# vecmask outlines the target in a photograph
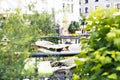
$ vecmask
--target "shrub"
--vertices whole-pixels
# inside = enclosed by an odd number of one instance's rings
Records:
[[[82,57],[88,58],[87,59],[87,61],[83,62],[78,61],[76,70],[79,73],[77,73],[79,76],[81,80],[119,80],[120,78],[120,44],[120,15],[113,15],[119,10],[115,9],[110,10],[108,9],[100,9],[100,8],[95,11],[96,12],[91,12],[89,17],[88,17],[87,21],[91,23],[86,24],[88,29],[93,29],[94,26],[96,29],[92,31],[91,36],[90,34],[90,39],[87,41],[82,41],[85,42],[82,47],[84,47],[82,52],[77,56]]]
[[[79,22],[73,21],[71,21],[70,26],[69,24],[68,31],[71,33],[75,33],[76,30],[79,30]]]
[[[22,72],[24,67],[25,62],[24,62],[26,58],[28,58],[30,54],[35,50],[33,49],[31,44],[32,44],[37,40],[41,37],[40,36],[44,34],[45,35],[49,34],[54,30],[53,25],[51,29],[52,21],[50,15],[46,13],[47,14],[41,13],[42,14],[35,13],[32,15],[21,14],[19,9],[18,9],[14,12],[16,13],[9,13],[5,15],[8,17],[3,17],[3,15],[0,16],[1,17],[0,20],[2,23],[1,27],[0,28],[0,80],[21,80],[25,75],[29,76],[33,74],[27,74]]]

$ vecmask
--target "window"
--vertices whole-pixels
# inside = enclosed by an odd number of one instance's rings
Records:
[[[85,13],[88,13],[88,7],[85,7]]]
[[[68,4],[63,3],[63,12],[66,11],[69,13],[73,13],[74,11],[74,5],[72,3],[68,3]]]
[[[95,2],[98,2],[100,0],[95,0]]]
[[[73,13],[73,4],[71,4],[71,13]]]
[[[88,0],[85,0],[85,3],[88,3]]]
[[[63,7],[64,9],[65,5],[63,2]]]
[[[70,12],[70,4],[67,4],[67,12]]]
[[[63,13],[65,9],[65,4],[63,2]]]
[[[81,1],[79,1],[79,5],[81,5]]]
[[[120,3],[117,3],[117,8],[120,9]]]
[[[110,4],[106,4],[106,7],[109,8],[110,6]]]
[[[79,10],[79,13],[81,13],[81,7]]]

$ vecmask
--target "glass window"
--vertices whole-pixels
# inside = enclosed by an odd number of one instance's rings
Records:
[[[100,0],[95,0],[95,2],[98,2]]]
[[[109,8],[110,6],[110,4],[106,4],[106,7]]]
[[[88,7],[85,7],[85,13],[88,13]]]
[[[79,6],[81,3],[81,1],[79,1]]]
[[[64,9],[65,5],[63,2],[63,7]]]
[[[67,12],[70,12],[70,4],[67,4]]]
[[[65,3],[63,3],[63,13],[65,9]]]
[[[117,8],[120,9],[120,3],[117,3]]]
[[[88,0],[85,0],[85,3],[88,3]]]
[[[79,13],[81,13],[81,7],[79,10]]]
[[[71,13],[73,13],[73,4],[71,4]]]

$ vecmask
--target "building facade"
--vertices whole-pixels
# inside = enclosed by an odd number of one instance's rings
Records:
[[[32,13],[30,10],[29,12],[28,5],[33,4],[34,4],[34,10],[36,10],[40,13],[44,11],[45,11],[51,14],[54,14],[54,18],[56,25],[58,22],[60,26],[67,27],[70,22],[73,21],[78,21],[79,19],[79,0],[0,0],[0,13],[4,13],[5,10],[9,10],[13,11],[17,8],[19,8],[23,11],[21,12],[27,14],[32,14]]]
[[[31,14],[32,12],[28,10],[28,5],[31,4],[35,4],[34,9],[35,10],[36,10],[40,13],[44,11],[46,11],[51,14],[54,14],[54,20],[56,24],[58,24],[63,27],[68,27],[69,23],[72,21],[79,21],[80,17],[80,13],[81,14],[88,16],[90,12],[90,11],[94,10],[92,11],[96,10],[96,8],[100,6],[100,7],[105,8],[118,8],[120,11],[120,0],[0,0],[0,13],[4,13],[4,11],[10,9],[12,11],[13,11],[17,8],[20,8],[21,9],[23,13]]]
[[[100,7],[105,9],[106,8],[118,8],[120,11],[120,0],[79,0],[79,11],[80,13],[85,15],[88,16],[90,12],[91,11],[97,10],[95,9],[98,7]]]

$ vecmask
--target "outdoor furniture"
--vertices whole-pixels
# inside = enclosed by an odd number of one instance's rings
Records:
[[[76,58],[71,57],[78,54],[80,54],[80,50],[79,53],[77,50],[76,52],[72,51],[65,51],[63,52],[49,52],[45,53],[41,52],[35,52],[30,55],[30,58],[35,58],[35,65],[36,63],[35,67],[36,66],[35,70],[37,75],[39,75],[41,79],[39,80],[44,80],[50,76],[54,77],[58,78],[57,77],[61,78],[62,77],[58,74],[64,74],[62,73],[67,74],[62,76],[66,77],[65,76],[67,75],[69,75],[69,77],[69,78],[73,75],[71,74],[70,76],[69,73],[70,73],[70,69],[74,68],[76,65],[74,62],[75,59],[78,59]],[[39,60],[42,56],[42,58],[45,57],[43,58],[47,57],[51,58],[49,57],[54,57],[52,56],[60,58],[58,57],[68,57],[69,55],[69,58],[63,60],[59,60],[57,59],[56,61],[52,61],[52,64],[49,60],[45,61],[47,60],[44,61],[44,59],[38,62],[38,58]],[[61,65],[58,65],[57,66],[58,63],[62,63]],[[64,64],[66,65],[62,65],[62,64]],[[56,75],[53,74],[57,73],[56,74]],[[64,78],[63,80],[65,80]]]
[[[38,51],[40,51],[43,52],[43,50],[45,50],[46,49],[46,53],[47,51],[50,52],[50,49],[51,49],[51,51],[58,51],[58,52],[62,51],[63,48],[66,48],[69,47],[70,44],[56,44],[49,41],[42,40],[42,41],[37,41],[35,42],[35,46],[37,46],[38,47]],[[49,50],[49,51],[48,50]]]
[[[37,41],[36,43],[35,41],[35,46],[39,47],[37,52],[35,52],[30,56],[35,57],[42,57],[57,56],[63,56],[61,57],[69,56],[73,56],[80,53],[81,44],[55,44],[49,41]],[[63,48],[67,48],[67,50],[63,51],[62,50]],[[58,51],[58,49],[61,49],[61,51]]]
[[[50,77],[49,80],[53,80],[55,77],[55,80],[69,80],[72,76],[71,68],[72,69],[76,67],[76,65],[75,60],[79,60],[84,62],[85,61],[87,60],[84,58],[79,58],[74,56],[74,57],[67,58],[62,60],[52,62],[51,64],[50,61],[43,61],[39,63],[38,68],[38,74],[42,76],[43,80],[45,79],[45,75],[46,76],[48,76],[46,77],[47,79],[48,77],[49,74],[49,77],[51,76],[51,79]]]
[[[40,75],[41,76],[45,77],[47,75],[52,75],[54,73],[58,72],[58,75],[55,76],[59,76],[59,72],[62,73],[64,72],[65,74],[69,74],[70,70],[71,69],[77,66],[76,65],[74,62],[75,59],[79,59],[75,57],[72,56],[79,54],[80,54],[80,50],[81,46],[80,41],[80,36],[42,36],[40,41],[36,41],[34,45],[39,49],[37,49],[38,51],[32,53],[30,56],[31,57],[36,59],[36,73]],[[56,44],[52,42],[43,40],[46,38],[56,38],[54,39],[59,38],[57,39],[61,40],[61,43],[63,44]],[[47,59],[47,62],[45,58],[50,58],[52,57],[58,57],[56,58],[65,57],[69,57],[69,58],[62,60],[60,60],[56,59],[56,61],[52,61],[52,62]],[[64,43],[64,39],[74,39],[75,42],[70,44],[66,44]],[[44,59],[38,63],[38,61],[37,63],[38,59],[41,59],[40,58]],[[63,48],[67,48],[67,50],[63,51],[62,50]],[[61,65],[56,65],[60,63],[61,63]],[[57,50],[62,49],[59,51]],[[63,76],[65,76],[64,74]],[[65,80],[64,78],[63,80]],[[49,68],[46,68],[47,67]]]

